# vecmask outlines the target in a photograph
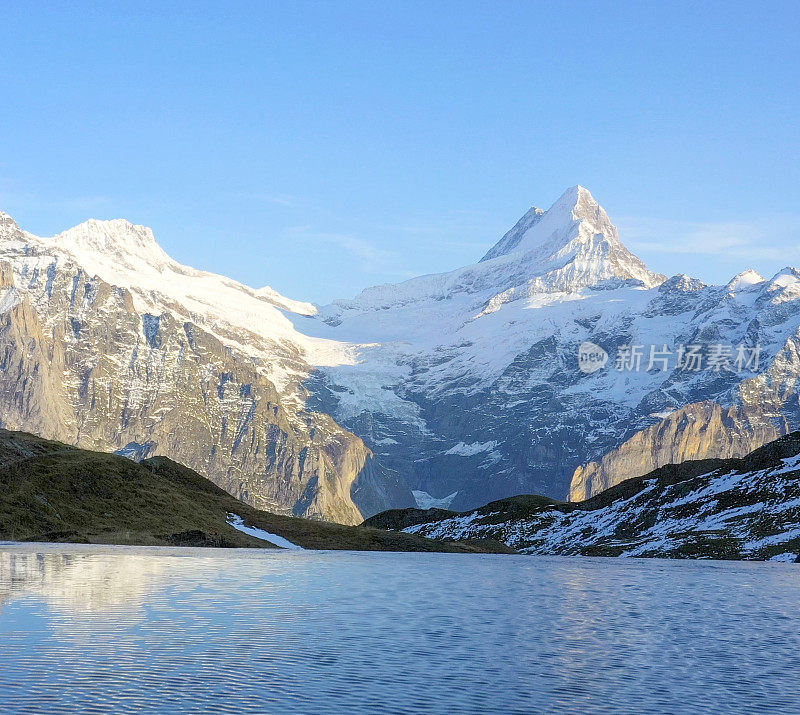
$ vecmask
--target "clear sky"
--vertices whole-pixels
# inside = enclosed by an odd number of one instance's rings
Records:
[[[474,263],[532,204],[547,207],[566,187],[579,183],[589,188],[619,226],[623,240],[656,270],[723,282],[747,266],[769,274],[788,264],[800,265],[800,2],[436,2],[88,3],[3,3],[0,18],[0,207],[34,233],[49,235],[89,218],[124,218],[153,227],[163,247],[179,261],[229,275],[256,287],[267,284],[292,297],[320,302],[353,295],[363,287]]]

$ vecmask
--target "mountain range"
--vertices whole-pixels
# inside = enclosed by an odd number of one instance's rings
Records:
[[[532,207],[475,265],[364,290],[353,298],[320,307],[179,264],[162,251],[151,230],[122,221],[90,221],[52,237],[35,237],[0,212],[0,424],[80,447],[113,451],[140,460],[163,454],[199,472],[236,497],[260,509],[352,524],[391,507],[433,507],[464,511],[511,495],[535,493],[578,501],[664,465],[692,459],[738,457],[800,426],[797,380],[800,370],[800,273],[788,267],[769,279],[747,270],[723,286],[709,286],[684,274],[669,278],[651,271],[623,245],[614,224],[586,188],[569,188],[547,211]],[[588,349],[596,361],[588,368],[578,357]]]

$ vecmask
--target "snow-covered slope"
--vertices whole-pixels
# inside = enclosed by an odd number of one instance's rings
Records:
[[[367,521],[372,526],[393,528],[438,539],[496,539],[527,554],[544,554],[692,558],[732,558],[789,561],[800,561],[800,433],[794,433],[762,447],[742,459],[700,461],[665,467],[640,478],[629,480],[587,501],[579,503],[557,503],[537,497],[517,497],[495,502],[468,513],[428,512],[420,510],[386,512]]]
[[[672,461],[695,457],[741,455],[798,425],[794,380],[800,371],[795,355],[800,325],[799,282],[791,268],[766,281],[750,270],[723,287],[709,286],[686,276],[664,277],[651,272],[621,244],[615,226],[586,189],[574,186],[548,210],[531,209],[478,264],[446,273],[368,289],[354,299],[325,306],[304,330],[357,344],[355,362],[324,368],[312,383],[318,405],[362,437],[375,454],[373,474],[383,471],[382,481],[399,480],[431,500],[453,497],[452,508],[465,509],[512,494],[539,493],[565,498],[575,471],[575,498]],[[676,368],[675,351],[692,344],[761,347],[758,366],[695,371]],[[646,353],[638,370],[615,370],[615,362],[626,345],[672,349],[671,365],[649,367]],[[650,426],[653,434],[599,475],[586,467]],[[588,375],[578,368],[577,348],[587,340],[603,348],[610,355],[606,367]],[[759,379],[773,386],[770,402],[758,404]],[[685,420],[680,409],[700,403]],[[314,328],[321,319],[330,329]]]
[[[263,357],[265,352],[279,354],[282,359],[263,364],[263,369],[280,390],[308,372],[305,363],[324,365],[348,360],[346,350],[336,342],[311,338],[298,332],[284,311],[288,311],[301,315],[313,315],[317,310],[312,304],[288,299],[268,286],[255,290],[226,277],[182,265],[170,258],[157,243],[151,229],[121,220],[104,221],[90,220],[51,238],[41,238],[25,233],[25,242],[40,244],[47,258],[62,256],[72,260],[91,276],[97,276],[109,284],[130,290],[137,310],[141,313],[171,311],[189,318],[225,342],[254,357]]]

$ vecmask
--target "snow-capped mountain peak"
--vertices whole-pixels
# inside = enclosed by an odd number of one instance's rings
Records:
[[[313,315],[317,308],[312,304],[287,298],[267,286],[257,290],[224,276],[183,265],[171,257],[159,244],[150,228],[133,224],[125,219],[103,220],[91,219],[52,237],[40,237],[20,229],[7,214],[0,214],[0,259],[16,263],[20,280],[35,286],[43,275],[50,285],[64,271],[79,270],[82,275],[98,278],[115,287],[129,290],[135,310],[142,315],[170,315],[182,325],[186,320],[201,327],[230,348],[260,360],[259,369],[280,390],[302,379],[309,369],[301,356],[316,364],[334,364],[347,359],[347,350],[336,342],[310,338],[296,331],[288,314]]]
[[[526,272],[538,291],[571,291],[586,286],[596,285],[610,279],[637,280],[647,287],[652,287],[661,283],[665,277],[648,270],[645,264],[621,243],[617,229],[611,222],[607,214],[586,188],[578,185],[567,189],[547,211],[533,208],[483,257],[482,262],[509,260],[513,256],[527,265]]]
[[[104,220],[91,219],[53,237],[52,241],[56,246],[78,258],[81,263],[112,259],[128,268],[139,268],[144,264],[157,269],[162,269],[174,262],[158,243],[151,229],[144,226],[135,225],[124,219]]]
[[[611,241],[620,242],[607,214],[586,188],[577,185],[567,189],[547,211],[533,206],[480,261],[485,261],[509,254],[562,248],[581,234],[585,237],[591,234],[602,234]],[[588,224],[583,232],[579,231],[584,221]]]
[[[736,275],[725,287],[728,292],[735,292],[747,289],[765,282],[765,278],[755,271],[756,270],[748,269]]]
[[[469,301],[470,317],[494,312],[499,305],[538,295],[574,294],[588,287],[614,287],[629,281],[646,288],[659,286],[667,277],[653,272],[621,243],[616,229],[605,212],[588,190],[580,185],[567,189],[547,211],[532,207],[478,263],[445,273],[422,276],[397,284],[381,285],[366,289],[353,300],[339,300],[321,309],[320,315],[327,324],[338,325],[345,315],[363,314],[415,305],[419,311],[421,305],[432,301],[437,305],[460,296]]]
[[[0,236],[7,236],[16,233],[20,230],[17,224],[11,216],[0,210]]]

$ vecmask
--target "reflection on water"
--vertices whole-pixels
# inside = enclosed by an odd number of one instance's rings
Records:
[[[0,604],[21,594],[36,594],[45,601],[50,609],[76,612],[87,611],[98,613],[126,609],[132,611],[141,608],[147,596],[159,582],[163,582],[168,572],[168,560],[156,559],[147,554],[123,552],[111,559],[99,559],[93,556],[92,550],[79,548],[73,553],[61,553],[50,550],[45,553],[18,550],[0,550]]]
[[[554,711],[725,712],[747,709],[796,710],[796,675],[800,670],[800,568],[786,564],[716,563],[425,554],[184,550],[80,546],[0,546],[0,712],[120,712],[509,712]]]

